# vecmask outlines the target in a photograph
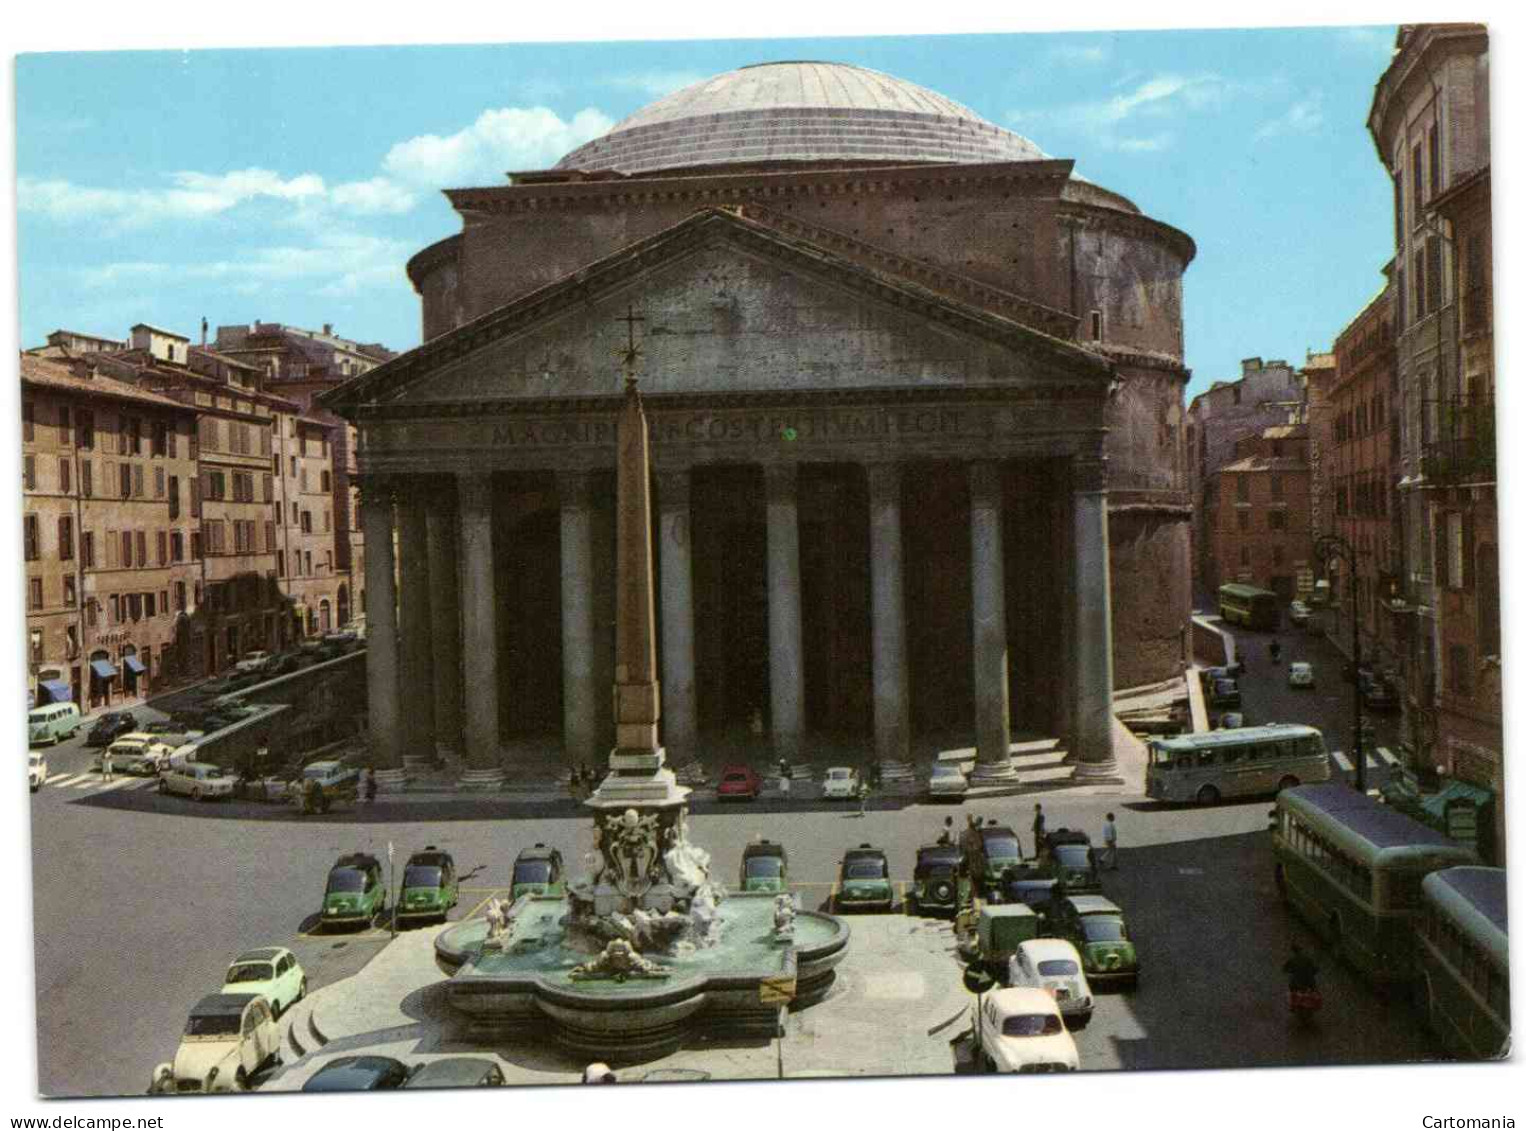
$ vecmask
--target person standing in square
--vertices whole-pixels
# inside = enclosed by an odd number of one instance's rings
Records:
[[[1117,870],[1117,833],[1114,815],[1111,811],[1106,814],[1103,830],[1104,858],[1104,866],[1112,870]]]

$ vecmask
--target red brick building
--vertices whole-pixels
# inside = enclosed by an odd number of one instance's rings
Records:
[[[1216,583],[1239,582],[1273,590],[1286,602],[1298,594],[1301,573],[1306,579],[1311,568],[1310,471],[1307,449],[1307,430],[1305,425],[1283,425],[1264,429],[1260,434],[1236,442],[1236,459],[1214,473],[1212,494],[1216,502],[1213,532],[1213,558],[1221,572]]]

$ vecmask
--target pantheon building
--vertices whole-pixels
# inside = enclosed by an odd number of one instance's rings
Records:
[[[724,73],[653,103],[545,170],[510,174],[505,184],[448,191],[463,229],[415,255],[407,271],[422,300],[423,344],[323,397],[358,426],[366,564],[370,725],[377,767],[394,770],[438,746],[458,751],[476,780],[515,773],[514,750],[560,748],[567,762],[600,764],[613,743],[615,439],[623,351],[633,342],[650,430],[663,740],[672,759],[703,752],[723,735],[749,735],[772,756],[812,759],[825,749],[903,763],[932,749],[976,747],[981,778],[1010,776],[1009,739],[1021,735],[1057,737],[1084,775],[1110,772],[1112,690],[1176,677],[1189,644],[1189,510],[1184,470],[1181,282],[1194,242],[1020,137],[936,92],[847,64],[780,61]]]

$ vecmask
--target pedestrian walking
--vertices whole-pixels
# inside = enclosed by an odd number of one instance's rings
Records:
[[[861,778],[858,787],[858,798],[860,807],[859,812],[860,817],[866,816],[867,799],[869,795],[869,785],[866,779]]]
[[[942,830],[937,840],[937,844],[941,846],[947,846],[952,845],[953,821],[953,817],[945,817]]]
[[[1114,815],[1112,812],[1107,812],[1103,826],[1104,866],[1112,870],[1117,870],[1117,833]]]
[[[791,776],[786,772],[781,772],[779,780],[779,790],[781,797],[786,798],[790,797],[791,787]],[[784,766],[787,771],[787,763],[783,763]]]
[[[374,803],[377,793],[377,783],[374,768],[368,767],[365,772],[364,791],[364,798],[367,804]]]
[[[1035,802],[1032,829],[1034,841],[1034,852],[1036,857],[1041,859],[1045,854],[1044,840],[1046,823],[1041,804]]]
[[[114,780],[113,767],[113,761],[109,745],[103,752],[101,763],[102,780],[107,781]]]

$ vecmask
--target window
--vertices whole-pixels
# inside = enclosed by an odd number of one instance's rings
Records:
[[[81,494],[83,498],[93,498],[93,461],[85,458],[80,464]]]
[[[324,513],[324,520],[323,531],[328,534],[332,529],[332,514],[331,510],[326,509]]]
[[[1429,161],[1430,190],[1433,195],[1440,192],[1443,186],[1441,171],[1441,156],[1438,129],[1433,125],[1428,132],[1427,137]]]
[[[86,450],[93,450],[95,441],[95,429],[93,411],[81,409],[77,415],[76,433],[77,437],[77,446]]]
[[[1423,164],[1424,156],[1422,147],[1418,145],[1411,151],[1411,190],[1412,224],[1418,225],[1421,219],[1421,205],[1426,198],[1423,183]]]
[[[131,532],[124,530],[121,534],[121,560],[120,564],[122,568],[131,568],[133,563],[132,553],[133,545]]]
[[[142,567],[148,564],[146,531],[136,531],[136,557],[138,565]]]
[[[144,608],[144,616],[151,619],[157,615],[156,611],[157,607],[155,594],[151,592],[143,594]]]
[[[1271,498],[1275,500],[1282,500],[1284,497],[1284,490],[1282,476],[1273,473],[1270,477],[1270,484]]]
[[[141,620],[143,615],[143,608],[142,595],[134,593],[126,595],[125,602],[125,612],[127,617],[135,622]]]
[[[141,498],[145,496],[145,480],[144,469],[142,465],[135,465],[132,467],[133,479],[133,488],[132,493],[133,497]]]
[[[1249,495],[1250,481],[1247,475],[1240,474],[1235,476],[1236,486],[1236,501],[1241,502],[1245,502],[1249,501]]]
[[[184,537],[181,531],[176,530],[170,533],[170,561],[175,562],[181,562],[184,557]]]
[[[1250,528],[1250,512],[1246,510],[1236,511],[1237,525],[1237,529],[1242,532],[1248,532]]]
[[[1440,238],[1429,238],[1425,244],[1426,309],[1432,312],[1439,310],[1444,302],[1443,285],[1444,277],[1442,269],[1442,246]]]
[[[1097,341],[1102,340],[1102,331],[1103,325],[1102,312],[1094,309],[1090,314],[1091,339]]]
[[[312,523],[311,512],[304,510],[301,514],[301,533],[308,534],[312,533]]]
[[[298,475],[297,466],[297,457],[294,455],[289,458],[290,473],[289,473],[290,477],[294,478]]]
[[[59,444],[66,447],[70,446],[73,436],[73,431],[70,406],[62,405],[58,408],[59,430]]]
[[[69,457],[61,457],[58,464],[59,472],[58,476],[60,493],[67,495],[72,493],[72,467]]]
[[[265,473],[262,477],[262,502],[268,503],[272,501],[274,496],[273,487],[273,476]]]
[[[83,531],[80,537],[80,558],[82,568],[93,568],[95,564],[94,545],[94,537],[93,532]]]
[[[1426,316],[1426,293],[1425,276],[1426,268],[1423,252],[1417,249],[1412,254],[1411,261],[1413,285],[1413,304],[1414,316],[1417,321]]]
[[[203,540],[201,532],[194,530],[191,534],[191,556],[193,560],[203,558]]]
[[[277,575],[284,577],[286,574],[284,551],[277,550]]]
[[[166,498],[166,477],[164,467],[156,467],[154,470],[154,497],[160,499]]]
[[[141,424],[139,418],[124,418],[123,422],[124,430],[124,451],[133,455],[142,455]]]
[[[25,491],[35,491],[37,488],[35,456],[28,454],[23,457],[23,485]]]
[[[267,521],[265,524],[265,551],[268,553],[276,551],[276,530],[274,522]]]
[[[1284,558],[1284,551],[1283,546],[1279,544],[1275,544],[1272,548],[1272,557],[1273,565],[1279,566],[1283,564]]]
[[[180,514],[179,487],[179,478],[171,475],[168,479],[167,496],[169,505],[168,510],[168,517],[172,520],[178,519]]]
[[[35,440],[35,410],[34,403],[29,400],[23,400],[22,407],[23,437],[24,442],[31,442]]]
[[[1282,530],[1286,528],[1287,522],[1287,515],[1285,511],[1279,510],[1273,510],[1268,513],[1268,528],[1275,530]]]
[[[87,598],[85,603],[86,627],[96,627],[98,622],[98,617],[99,603],[93,598]]]
[[[1239,552],[1240,565],[1247,568],[1250,564],[1250,550],[1248,546],[1241,546]]]
[[[189,480],[190,503],[190,516],[198,519],[201,515],[201,484],[199,478],[193,478]]]
[[[177,611],[186,611],[186,587],[184,581],[176,581],[173,586],[175,601],[175,607]]]
[[[72,560],[74,556],[73,517],[68,515],[58,517],[58,555],[60,560]]]
[[[320,474],[321,491],[327,493],[331,493],[331,473],[324,469]]]
[[[28,561],[34,561],[40,559],[40,540],[38,519],[37,515],[25,515],[24,520],[24,558]]]
[[[1454,694],[1464,697],[1471,697],[1471,655],[1468,645],[1454,644],[1449,647],[1447,670],[1449,690]]]
[[[168,561],[168,543],[167,532],[163,530],[156,531],[156,539],[157,561],[160,566],[164,566]]]
[[[119,487],[120,497],[124,499],[132,497],[132,469],[130,464],[123,463],[119,465]]]
[[[43,581],[41,577],[29,579],[28,586],[29,601],[28,608],[40,611],[44,606]]]

